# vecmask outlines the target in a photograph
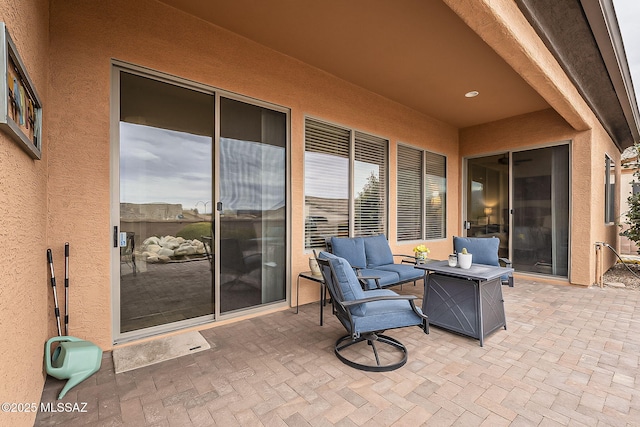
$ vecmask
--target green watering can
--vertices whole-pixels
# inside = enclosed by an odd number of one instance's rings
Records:
[[[102,350],[96,345],[88,341],[83,340],[70,336],[56,336],[47,341],[45,349],[45,356],[46,370],[47,374],[60,380],[69,379],[59,394],[58,399],[62,399],[67,392],[72,388],[89,377],[100,369],[102,356]],[[51,356],[51,345],[59,341],[59,345]]]

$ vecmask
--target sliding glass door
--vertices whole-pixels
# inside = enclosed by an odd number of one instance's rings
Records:
[[[220,201],[218,205],[220,224],[219,236],[220,286],[221,313],[285,299],[284,280],[285,276],[286,182],[286,114],[224,97],[220,101]]]
[[[117,337],[124,338],[149,334],[210,321],[224,314],[286,299],[286,191],[288,124],[287,111],[220,94],[206,88],[194,87],[116,67],[115,85],[118,89],[118,137],[113,152],[115,167],[113,239],[115,276],[118,280],[114,284],[114,324]]]
[[[568,277],[569,259],[569,144],[467,159],[467,182],[465,196],[465,230],[468,237],[498,237],[500,241],[499,256],[510,258],[516,271]]]
[[[512,243],[513,247],[512,260],[516,271],[522,271],[568,277],[569,219],[569,145],[558,146],[518,152],[513,153],[513,236]]]
[[[212,213],[211,208],[213,177],[212,173],[214,96],[123,71],[120,75],[119,162],[119,230],[114,237],[119,247],[120,334],[188,319],[212,315],[215,310],[212,272],[206,254],[211,252]]]
[[[466,213],[465,229],[467,237],[496,237],[500,239],[499,252],[499,257],[509,257],[510,227],[509,202],[509,169],[510,159],[508,153],[497,155],[468,159],[467,164]]]

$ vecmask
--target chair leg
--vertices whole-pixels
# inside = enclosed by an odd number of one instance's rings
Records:
[[[422,328],[425,333],[425,334],[429,334],[429,323],[427,319],[423,320]]]
[[[377,349],[375,345],[375,341],[369,340],[367,340],[367,344],[371,346],[373,350],[376,361],[376,365],[379,366],[380,366],[380,360],[379,355]]]
[[[406,347],[400,342],[388,336],[380,334],[371,333],[362,336],[354,340],[351,335],[345,335],[337,340],[334,349],[336,356],[345,364],[354,368],[366,371],[377,372],[384,372],[398,369],[406,363],[408,357]],[[351,360],[341,353],[342,351],[352,346],[365,341],[369,347],[371,345],[374,356],[375,364],[369,364],[361,363]],[[401,359],[395,363],[381,364],[379,352],[376,346],[377,343],[386,345],[393,351],[397,352]]]

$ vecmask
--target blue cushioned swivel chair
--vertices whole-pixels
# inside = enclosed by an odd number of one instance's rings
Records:
[[[412,295],[400,295],[388,289],[363,290],[357,277],[351,266],[345,259],[326,252],[322,252],[315,256],[321,269],[326,286],[330,293],[334,313],[349,333],[336,341],[334,349],[336,355],[343,363],[355,368],[368,371],[390,371],[403,366],[407,360],[407,349],[400,341],[382,334],[385,330],[410,326],[419,326],[428,334],[428,319],[414,303],[416,297]],[[349,350],[352,345],[366,342],[373,352],[372,357],[367,357],[365,351]],[[377,344],[382,345],[378,349]]]
[[[486,265],[511,267],[512,265],[510,260],[506,258],[499,258],[498,254],[500,239],[496,237],[481,238],[475,237],[463,237],[453,236],[454,251],[457,253],[461,252],[464,247],[468,252],[472,254],[472,262],[475,264],[482,264]],[[514,285],[513,276],[510,274],[502,276],[501,280],[503,284],[507,284],[512,288]]]

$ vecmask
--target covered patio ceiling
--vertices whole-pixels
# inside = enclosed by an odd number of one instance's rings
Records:
[[[463,128],[549,108],[549,104],[534,90],[442,1],[406,0],[399,2],[384,0],[326,0],[315,2],[292,0],[268,1],[244,0],[160,0],[171,6],[325,71],[335,76],[458,128]],[[464,96],[469,91],[478,91],[479,95],[473,99]]]
[[[260,1],[256,0],[158,0],[164,3],[315,67],[344,80],[456,127],[463,128],[550,108],[550,104],[540,95],[441,0],[404,0],[400,2],[385,0],[325,0],[316,2],[293,0]],[[629,72],[611,0],[591,0],[545,1],[515,0],[518,6],[568,75],[621,151],[640,139],[640,117],[630,81]],[[470,91],[480,92],[476,98],[464,97]]]

